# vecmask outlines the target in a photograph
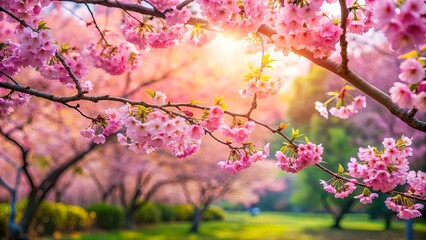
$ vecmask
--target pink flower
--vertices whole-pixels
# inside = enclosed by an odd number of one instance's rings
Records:
[[[327,119],[328,119],[328,112],[326,106],[322,103],[318,101],[316,101],[315,104],[315,109],[319,112],[321,116]]]
[[[154,101],[154,104],[161,105],[162,105],[166,104],[167,96],[163,93],[159,91],[158,90],[155,94],[153,101]]]
[[[405,220],[413,218],[422,216],[420,212],[416,209],[412,208],[404,208],[398,213],[397,217],[402,218],[400,219],[405,219]],[[422,207],[418,207],[418,209],[422,209],[423,207],[423,205],[420,206]]]
[[[391,94],[391,98],[394,103],[396,103],[402,107],[409,108],[413,106],[413,95],[411,91],[407,85],[403,83],[397,82],[395,82],[393,87],[391,87],[389,91]]]
[[[321,180],[320,181],[320,182],[323,186],[324,190],[330,193],[335,194],[337,192],[335,188],[331,185],[326,182],[327,181]]]
[[[373,199],[378,197],[378,194],[375,193],[371,193],[367,195],[364,195],[364,193],[359,195],[358,195],[353,198],[361,200],[360,201],[360,203],[364,204],[368,204],[372,203],[372,201]]]
[[[191,12],[185,7],[180,10],[176,9],[176,7],[173,7],[172,9],[166,12],[165,13],[166,20],[166,24],[170,26],[177,24],[184,24],[189,20],[191,16]]]
[[[104,144],[106,140],[105,136],[102,134],[97,134],[99,135],[95,135],[93,138],[93,142],[96,144]]]
[[[413,58],[409,58],[404,61],[400,66],[401,74],[399,74],[399,79],[404,82],[411,83],[416,83],[422,81],[425,76],[425,71],[422,66],[420,62]]]
[[[426,91],[423,91],[419,93],[413,95],[413,102],[415,107],[419,110],[426,112]]]
[[[222,117],[224,114],[224,112],[222,108],[218,106],[214,106],[210,109],[209,113],[210,113],[209,117],[212,118],[222,118]]]
[[[356,184],[355,186],[356,181],[355,179],[351,179],[350,182],[346,182],[344,185],[337,189],[337,192],[335,194],[335,198],[344,198],[351,194],[356,188]]]
[[[82,130],[81,129],[80,134],[84,137],[88,138],[92,140],[94,138],[95,134],[95,130],[92,128],[87,128],[89,129]]]

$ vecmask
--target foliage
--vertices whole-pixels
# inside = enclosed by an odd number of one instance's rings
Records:
[[[91,225],[92,221],[89,214],[85,209],[78,206],[68,205],[66,207],[67,213],[66,222],[65,220],[65,225],[62,230],[69,231],[78,231],[83,230],[87,228]]]
[[[161,211],[161,221],[164,222],[169,222],[175,220],[176,216],[175,207],[171,205],[163,204],[157,204],[158,207]]]
[[[87,229],[91,225],[91,220],[88,213],[85,209],[78,206],[64,204],[62,203],[56,203],[47,201],[43,201],[37,209],[36,213],[30,228],[30,233],[34,235],[51,235],[56,231],[70,232],[74,231]],[[0,204],[0,236],[6,236],[7,228],[9,213],[9,204]],[[19,221],[22,217],[23,211],[27,203],[27,199],[25,199],[17,203],[17,220]]]
[[[6,236],[8,227],[9,208],[9,205],[5,203],[0,203],[0,236]]]
[[[95,226],[102,229],[115,229],[119,228],[123,225],[124,221],[124,215],[123,210],[119,207],[114,205],[110,205],[105,203],[96,203],[89,206],[88,206],[86,210],[91,214],[94,213],[96,217],[95,218]]]
[[[146,223],[157,223],[161,221],[162,219],[162,210],[157,204],[150,202],[149,202],[135,212],[134,219],[135,223],[139,224]]]
[[[203,214],[203,220],[208,220],[206,221],[213,220],[224,220],[225,218],[225,212],[221,207],[212,205],[213,206],[209,206]]]
[[[193,216],[193,206],[189,204],[180,204],[175,206],[175,219],[178,221],[191,221]]]

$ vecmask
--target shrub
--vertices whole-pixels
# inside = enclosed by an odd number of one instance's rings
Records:
[[[204,212],[203,216],[203,220],[224,220],[225,218],[225,213],[223,209],[221,207],[217,206],[211,206]]]
[[[10,205],[1,203],[0,206],[0,236],[6,236],[8,228],[9,209],[9,206]]]
[[[158,206],[161,210],[161,221],[167,222],[172,221],[176,219],[176,216],[175,207],[170,205],[162,204],[158,204]]]
[[[112,205],[109,205],[105,203],[98,203],[90,205],[87,209],[87,210],[91,215],[93,211],[96,215],[95,219],[95,223],[96,227],[103,229],[114,229],[119,228],[123,225],[124,221],[124,216],[123,211],[120,207]]]
[[[178,221],[191,221],[193,217],[193,209],[192,205],[188,204],[180,204],[182,205],[177,205],[174,210],[175,210],[175,219]]]
[[[135,213],[134,218],[134,220],[136,224],[149,223],[157,223],[161,221],[162,214],[159,206],[153,203],[149,202],[150,203],[147,203]]]
[[[80,206],[67,205],[67,215],[65,225],[66,226],[62,229],[65,231],[77,231],[82,230],[88,228],[91,224],[91,219],[88,212],[83,208],[79,207]]]
[[[30,231],[38,235],[52,235],[56,231],[63,228],[65,225],[67,214],[67,209],[65,204],[59,203],[53,203],[46,201],[42,201],[38,207],[30,227],[31,229]]]

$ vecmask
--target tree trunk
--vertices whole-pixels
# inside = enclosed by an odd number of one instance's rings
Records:
[[[20,240],[25,240],[29,238],[24,233],[19,225],[15,223],[17,222],[15,221],[16,213],[16,188],[12,193],[11,205],[10,212],[9,221],[8,225],[10,234],[9,237],[10,240],[15,240],[19,239]]]
[[[16,225],[11,232],[9,238],[9,240],[27,240],[29,239],[27,235],[32,220],[39,204],[41,200],[37,197],[35,192],[31,192],[26,206],[24,212],[23,217],[19,225]]]
[[[202,220],[203,215],[205,211],[206,211],[210,204],[211,203],[207,203],[201,208],[197,207],[199,206],[194,206],[194,215],[191,226],[190,231],[190,233],[198,233],[199,227]]]
[[[133,209],[126,209],[125,214],[125,225],[126,229],[130,229],[129,230],[134,228],[134,223],[133,219],[134,215],[134,211],[131,210]]]
[[[203,213],[201,209],[197,207],[194,207],[194,215],[191,226],[190,231],[192,233],[198,233],[199,230],[199,226],[201,222]]]
[[[346,202],[346,203],[341,209],[341,210],[336,216],[335,214],[334,223],[330,228],[341,229],[340,223],[346,213],[347,214],[349,212],[352,206],[355,201],[355,199],[351,199]]]
[[[390,230],[391,228],[392,213],[385,213],[384,216],[385,226],[385,230]]]

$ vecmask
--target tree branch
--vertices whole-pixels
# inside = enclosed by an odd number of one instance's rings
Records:
[[[343,31],[343,32],[340,37],[340,42],[341,52],[341,62],[342,60],[340,67],[341,72],[346,73],[348,72],[348,61],[349,63],[348,55],[347,51],[348,43],[346,39],[347,23],[349,12],[346,4],[346,0],[339,0],[340,7],[341,11],[341,16],[340,25]]]

